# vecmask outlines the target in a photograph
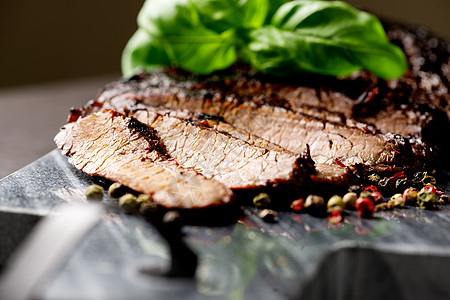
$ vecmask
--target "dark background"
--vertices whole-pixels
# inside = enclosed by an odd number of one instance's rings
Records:
[[[19,85],[109,74],[120,74],[120,60],[121,52],[128,39],[136,29],[136,16],[144,1],[132,0],[79,0],[75,1],[63,0],[43,0],[39,1],[25,0],[0,0],[0,87],[10,87]],[[450,37],[450,18],[447,14],[450,10],[450,1],[444,0],[417,1],[413,0],[348,0],[353,5],[371,10],[379,15],[403,22],[417,24],[425,24],[441,36]]]

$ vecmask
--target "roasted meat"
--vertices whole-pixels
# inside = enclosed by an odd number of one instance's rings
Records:
[[[259,138],[235,129],[234,127],[222,122],[204,119],[200,116],[187,112],[163,109],[141,105],[131,100],[122,100],[114,99],[100,105],[91,104],[89,109],[90,113],[107,108],[132,116],[154,130],[166,148],[168,155],[173,158],[183,167],[196,170],[208,178],[212,178],[221,182],[233,190],[244,189],[277,188],[295,190],[314,173],[314,168],[308,152],[299,155],[293,153]]]
[[[127,118],[121,114],[109,110],[92,114],[64,126],[55,138],[56,145],[69,157],[70,163],[87,174],[101,176],[120,183],[142,193],[152,195],[153,200],[160,205],[169,208],[204,208],[232,203],[233,193],[224,185],[217,181],[208,179],[193,170],[183,168],[167,154],[165,147],[152,129],[132,118]]]

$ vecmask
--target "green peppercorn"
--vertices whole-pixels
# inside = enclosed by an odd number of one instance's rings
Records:
[[[272,223],[275,222],[278,215],[276,211],[269,209],[264,209],[258,214],[261,219],[262,219],[266,222]]]
[[[374,173],[370,175],[369,174],[368,179],[371,183],[376,184],[379,182],[381,178],[380,175],[379,175],[375,173]]]
[[[122,209],[128,213],[134,213],[138,210],[139,204],[135,195],[129,193],[124,195],[119,198],[119,205]]]
[[[346,194],[345,194],[343,198],[343,201],[345,205],[345,208],[350,209],[355,209],[356,205],[356,201],[358,198],[357,194],[353,192],[351,192]]]
[[[445,204],[450,203],[450,197],[447,195],[442,195],[439,197],[439,201],[441,201],[441,203]]]
[[[325,210],[325,202],[323,197],[316,195],[310,195],[306,198],[305,202],[304,207],[310,211],[310,212],[317,213],[324,212]]]
[[[95,184],[87,187],[85,191],[85,195],[88,201],[89,200],[101,200],[104,194],[104,188],[100,186]]]
[[[417,202],[421,208],[426,209],[424,208],[429,208],[433,205],[436,200],[436,195],[430,191],[425,189],[423,189],[417,193]]]
[[[137,198],[137,202],[140,204],[144,203],[142,202],[147,202],[152,201],[152,197],[150,195],[144,194],[139,194]]]
[[[151,201],[143,201],[145,202],[141,202],[139,206],[139,213],[146,216],[150,216],[155,215],[158,211],[158,206],[155,202]]]
[[[374,201],[374,199],[372,195],[372,192],[367,190],[368,191],[364,191],[360,193],[359,198],[367,198],[373,201]]]
[[[417,201],[418,190],[416,188],[412,187],[408,188],[403,192],[403,197],[405,201],[405,204],[412,205],[416,203]]]
[[[183,224],[183,220],[179,212],[177,211],[169,211],[165,213],[162,220],[166,228],[172,230],[180,230]]]
[[[125,194],[126,190],[126,189],[122,184],[118,183],[113,183],[108,189],[108,195],[114,198],[117,198]]]
[[[259,194],[253,198],[253,203],[256,207],[260,208],[264,208],[269,206],[271,202],[271,200],[267,193],[261,193]]]
[[[405,200],[402,194],[398,193],[394,195],[393,195],[388,202],[391,207],[401,207],[405,205]]]
[[[327,205],[327,212],[330,213],[332,211],[337,209],[338,210],[341,212],[343,212],[345,208],[345,204],[344,203],[343,198],[337,195],[334,195],[328,200]]]

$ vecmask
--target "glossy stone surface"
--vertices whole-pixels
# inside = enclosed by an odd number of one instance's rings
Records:
[[[433,212],[412,207],[376,213],[374,219],[361,220],[355,211],[349,213],[341,225],[330,224],[327,219],[291,212],[279,212],[277,223],[266,223],[257,216],[258,209],[245,206],[238,221],[219,226],[183,226],[184,241],[198,255],[198,268],[194,278],[165,277],[144,270],[163,270],[169,268],[170,252],[164,239],[154,225],[140,216],[124,214],[118,207],[116,199],[105,196],[101,203],[105,209],[103,220],[68,255],[66,260],[53,275],[45,278],[36,290],[36,298],[47,299],[75,298],[84,299],[292,299],[450,299],[449,271],[450,267],[450,206],[439,206]],[[11,221],[3,222],[0,240],[2,246],[11,234],[17,233],[12,244],[17,243],[41,217],[47,214],[60,204],[86,202],[83,189],[97,180],[80,172],[67,163],[67,159],[56,150],[35,162],[0,181],[0,203],[2,214],[8,215]],[[6,258],[14,246],[9,246],[2,255]],[[450,189],[447,184],[441,187],[447,194]]]

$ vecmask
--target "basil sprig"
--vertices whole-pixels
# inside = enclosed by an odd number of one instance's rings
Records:
[[[286,2],[282,0],[146,0],[138,16],[138,29],[126,45],[122,57],[122,69],[125,76],[130,76],[139,71],[150,71],[162,66],[174,65],[198,74],[206,74],[229,67],[239,58],[250,63],[253,67],[262,72],[283,76],[303,72],[309,72],[337,76],[345,76],[363,68],[385,79],[400,77],[407,69],[407,61],[401,49],[389,42],[381,24],[375,16],[358,10],[343,2],[337,1],[294,1]]]

